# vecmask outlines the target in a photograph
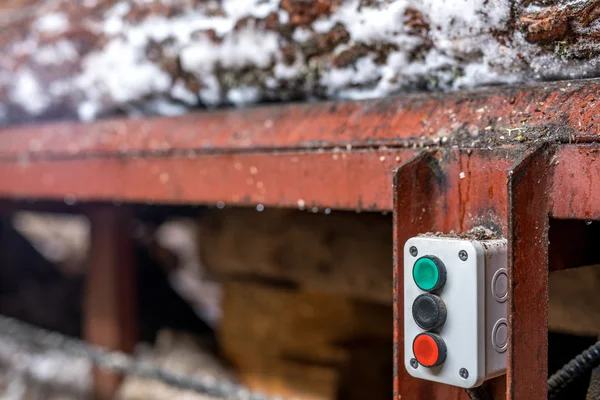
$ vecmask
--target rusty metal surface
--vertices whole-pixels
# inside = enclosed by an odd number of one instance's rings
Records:
[[[546,145],[542,145],[530,152],[511,169],[509,174],[508,191],[509,208],[508,217],[509,322],[509,339],[510,343],[507,354],[507,400],[514,400],[542,400],[547,398],[548,360],[548,260],[549,198],[551,189],[553,169],[552,157],[554,149]]]
[[[551,199],[551,214],[554,218],[600,220],[600,147],[596,145],[581,145],[579,146],[562,146],[557,153],[554,161],[555,167]]]
[[[412,378],[405,370],[404,363],[404,350],[403,323],[404,300],[403,291],[404,284],[402,268],[403,262],[403,245],[407,239],[435,226],[435,215],[437,210],[426,210],[430,206],[436,202],[436,198],[439,193],[439,187],[436,183],[436,175],[434,169],[434,154],[426,152],[420,154],[412,160],[404,164],[395,172],[394,181],[394,270],[393,274],[394,286],[393,298],[394,310],[394,399],[403,399],[414,400],[426,398],[432,399],[467,399],[463,391],[457,388]]]
[[[0,161],[0,197],[9,198],[52,199],[69,202],[78,201],[100,201],[190,204],[256,205],[309,208],[313,207],[370,210],[392,210],[392,195],[391,182],[393,169],[412,158],[420,150],[410,149],[303,151],[201,155],[176,155],[156,157],[91,157],[83,159]],[[490,155],[474,164],[468,150],[453,153],[452,148],[441,148],[438,154],[447,154],[436,162],[448,178],[446,184],[456,184],[459,189],[456,198],[444,200],[448,209],[458,210],[458,214],[448,213],[439,217],[461,219],[445,222],[449,226],[456,222],[457,229],[464,229],[471,217],[479,214],[474,205],[488,198],[480,207],[487,207],[489,212],[502,215],[498,210],[505,207],[507,187],[503,186],[474,189],[473,183],[482,179],[482,174],[498,174],[506,168],[510,160],[526,151],[526,145],[512,145],[493,150],[473,149],[469,151]],[[597,144],[580,145],[558,145],[553,162],[555,170],[551,195],[550,216],[557,218],[600,219],[600,191],[594,183],[600,180],[600,163]],[[494,222],[503,233],[506,221],[497,217]],[[446,165],[454,165],[454,169],[448,170]]]
[[[51,198],[71,203],[84,200],[171,203],[201,203],[220,206],[258,204],[306,209],[314,207],[371,210],[391,210],[392,197],[391,186],[393,169],[413,156],[414,149],[404,150],[369,150],[346,152],[291,152],[267,154],[244,154],[142,158],[99,158],[30,162],[18,164],[0,161],[0,197]]]
[[[475,145],[481,147],[506,143],[518,143],[539,140],[559,141],[564,143],[594,141],[600,138],[597,111],[597,100],[600,94],[600,79],[540,84],[526,87],[498,88],[446,94],[408,95],[398,97],[356,102],[346,101],[283,105],[197,113],[181,117],[138,120],[107,120],[88,124],[69,122],[0,128],[0,158],[23,158],[39,156],[56,156],[83,157],[90,154],[116,154],[120,155],[163,154],[192,151],[213,152],[253,151],[272,149],[311,149],[353,146],[360,147],[430,145],[445,141],[465,146]]]
[[[506,234],[507,224],[507,177],[512,163],[522,153],[520,148],[509,148],[498,151],[483,149],[453,149],[424,153],[400,167],[395,173],[394,186],[394,246],[394,305],[395,315],[394,319],[395,359],[396,365],[394,386],[398,398],[413,400],[426,398],[434,400],[451,399],[468,399],[466,393],[458,388],[415,379],[408,375],[404,368],[403,361],[404,340],[402,336],[404,315],[403,296],[402,249],[405,242],[411,237],[424,232],[463,232],[481,224],[494,229],[500,234]],[[496,378],[490,387],[496,398],[503,398],[506,386],[504,377]]]

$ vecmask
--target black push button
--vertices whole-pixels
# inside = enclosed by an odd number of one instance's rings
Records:
[[[441,298],[435,295],[428,293],[417,296],[413,304],[412,309],[413,317],[417,325],[424,330],[435,330],[441,328],[444,324],[446,320],[446,308],[445,304]]]

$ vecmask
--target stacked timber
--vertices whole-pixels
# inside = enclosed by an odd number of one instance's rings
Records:
[[[234,368],[239,379],[252,389],[286,397],[315,400],[354,399],[387,399],[391,396],[392,366],[392,228],[390,216],[367,213],[362,214],[334,212],[327,215],[288,210],[276,210],[226,209],[215,210],[201,220],[199,246],[203,264],[223,285],[222,318],[217,334],[221,349]]]

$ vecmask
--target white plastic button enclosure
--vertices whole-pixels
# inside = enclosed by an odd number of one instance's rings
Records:
[[[409,239],[404,246],[404,361],[406,370],[414,377],[465,388],[480,386],[486,380],[504,374],[506,370],[507,326],[507,304],[506,300],[507,268],[507,243],[505,239],[478,241],[459,239],[452,237],[436,237],[420,236]],[[443,288],[437,293],[446,304],[447,312],[445,325],[437,332],[445,342],[447,349],[447,357],[442,365],[432,368],[427,368],[419,364],[416,369],[410,364],[414,356],[412,347],[413,340],[419,333],[424,332],[413,320],[412,307],[415,298],[424,292],[415,284],[412,273],[414,263],[422,256],[437,256],[444,263],[446,270],[446,282]],[[468,257],[464,262],[458,255],[461,250],[466,251]],[[417,250],[416,256],[411,255],[410,249],[414,246]]]

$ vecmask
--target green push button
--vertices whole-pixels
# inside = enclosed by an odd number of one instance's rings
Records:
[[[446,270],[444,265],[441,260],[434,256],[425,256],[418,259],[413,266],[413,278],[417,286],[424,291],[433,292],[442,288],[446,281]]]

